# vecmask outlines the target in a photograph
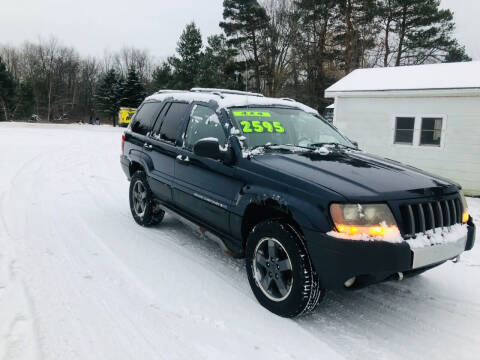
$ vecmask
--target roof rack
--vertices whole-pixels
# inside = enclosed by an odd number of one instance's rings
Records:
[[[289,101],[292,102],[296,102],[296,100],[289,98],[281,98],[281,100]]]
[[[259,93],[248,92],[242,91],[225,89],[209,88],[192,88],[191,91],[194,92],[206,93],[223,94],[242,95],[247,96],[264,97],[264,95]]]

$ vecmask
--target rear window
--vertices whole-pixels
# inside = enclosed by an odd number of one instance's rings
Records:
[[[179,125],[181,124],[181,120],[186,111],[190,104],[182,103],[172,103],[166,114],[161,126],[160,133],[160,139],[170,142],[175,142],[177,137]]]
[[[144,103],[141,108],[137,111],[131,129],[134,132],[142,135],[146,135],[150,131],[154,121],[159,112],[161,103],[159,102],[151,102],[149,103]]]

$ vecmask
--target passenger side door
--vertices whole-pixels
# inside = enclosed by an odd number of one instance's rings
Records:
[[[159,114],[163,104],[158,101],[152,101],[148,102],[145,102],[141,105],[133,118],[128,130],[125,134],[126,137],[125,142],[126,146],[125,151],[130,160],[137,162],[143,166],[147,174],[147,179],[152,187],[151,178],[153,176],[154,168],[148,135],[150,132]]]
[[[242,183],[234,178],[234,168],[216,160],[198,156],[193,153],[193,146],[199,140],[205,138],[217,138],[221,147],[226,147],[227,139],[224,127],[215,111],[206,104],[196,103],[192,107],[185,133],[184,140],[175,164],[175,182],[173,194],[175,204],[195,217],[225,233],[230,233],[229,218],[230,211],[241,188]]]
[[[150,184],[153,193],[158,199],[168,203],[172,203],[172,189],[174,177],[174,166],[175,158],[178,154],[177,142],[183,123],[185,119],[186,111],[190,106],[189,104],[180,102],[165,102],[152,130],[148,135],[148,139],[149,149],[153,162],[154,169],[152,173],[152,180]]]

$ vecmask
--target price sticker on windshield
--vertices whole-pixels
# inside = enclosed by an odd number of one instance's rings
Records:
[[[281,123],[276,121],[272,122],[266,121],[249,121],[245,120],[240,122],[242,126],[242,133],[262,133],[266,132],[273,133],[285,133],[285,128],[281,124]]]
[[[252,111],[233,111],[233,115],[236,117],[265,117],[269,118],[271,117],[271,113],[270,112]]]

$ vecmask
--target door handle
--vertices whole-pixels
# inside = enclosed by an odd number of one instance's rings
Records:
[[[148,151],[154,150],[153,149],[153,145],[146,143],[144,143],[143,148]]]
[[[188,156],[180,155],[179,154],[176,158],[176,161],[185,165],[189,165],[190,164],[190,160]]]

